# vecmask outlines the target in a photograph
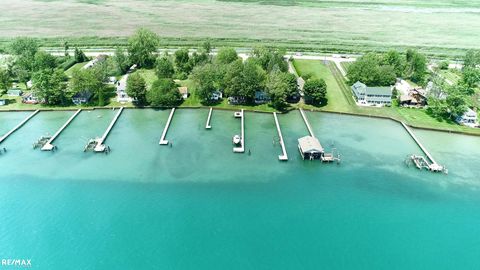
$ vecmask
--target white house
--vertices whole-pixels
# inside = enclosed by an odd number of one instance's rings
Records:
[[[6,105],[6,99],[0,99],[0,106],[2,106]]]
[[[223,95],[221,91],[214,91],[211,95],[210,100],[214,100],[217,101],[222,99],[223,97]]]
[[[469,108],[464,114],[456,118],[457,123],[467,126],[472,127],[477,127],[479,126],[476,112]]]
[[[352,91],[357,102],[357,105],[366,106],[378,106],[391,105],[392,93],[393,87],[368,87],[358,80],[354,85],[351,86]]]
[[[35,93],[31,92],[30,93],[26,93],[22,98],[22,103],[29,104],[36,104],[40,103],[40,101],[38,97],[37,97]]]

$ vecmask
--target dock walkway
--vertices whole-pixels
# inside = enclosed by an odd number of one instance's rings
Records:
[[[315,136],[309,123],[307,118],[306,117],[304,112],[303,109],[300,108],[299,110],[304,121],[309,132],[311,137],[315,137]]]
[[[430,162],[429,162],[424,158],[419,156],[413,155],[412,154],[411,158],[419,169],[425,167],[432,171],[436,172],[440,172],[442,171],[446,173],[447,169],[443,166],[438,164],[433,157],[423,145],[415,135],[413,132],[405,123],[401,122],[402,125],[411,137],[428,158]]]
[[[0,143],[1,143],[9,137],[9,136],[20,128],[28,121],[36,115],[39,111],[40,110],[36,110],[16,126],[0,138]]]
[[[174,114],[175,112],[175,108],[172,108],[168,119],[164,129],[162,133],[161,138],[159,142],[160,145],[168,145],[169,141],[165,139],[167,133],[171,122]]]
[[[245,141],[244,134],[245,136],[244,127],[244,109],[242,109],[241,112],[241,146],[239,147],[235,147],[233,148],[233,152],[238,153],[244,153],[245,151]]]
[[[112,120],[110,124],[107,128],[103,135],[100,139],[96,141],[96,145],[94,150],[97,152],[101,152],[105,151],[106,145],[105,147],[104,143],[110,132],[120,116],[123,111],[124,107],[121,107],[115,116]]]
[[[51,137],[41,149],[43,151],[49,151],[53,150],[54,146],[55,145],[52,145],[53,142],[60,134],[75,118],[82,110],[83,109],[78,109],[67,121],[55,134]]]
[[[214,108],[210,107],[208,116],[205,128],[207,129],[211,129],[211,118],[213,109]]]
[[[283,161],[287,161],[288,160],[288,156],[286,150],[282,134],[279,122],[277,116],[276,112],[273,113],[273,114],[277,130],[282,150],[282,155],[280,155],[278,156],[279,160]]]

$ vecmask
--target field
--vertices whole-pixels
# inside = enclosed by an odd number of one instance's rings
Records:
[[[454,84],[456,84],[461,78],[461,72],[456,70],[452,70],[451,69],[447,70],[440,70],[439,72],[442,77]]]
[[[117,44],[125,44],[127,36],[140,27],[150,28],[162,36],[162,44],[166,46],[194,45],[209,37],[214,45],[229,45],[237,47],[249,47],[260,43],[281,46],[296,50],[359,52],[397,48],[416,47],[430,54],[455,55],[463,54],[462,50],[477,47],[480,42],[480,35],[475,35],[480,27],[480,3],[476,1],[459,1],[435,0],[431,1],[405,0],[384,1],[380,0],[359,0],[339,1],[302,0],[258,1],[253,0],[235,1],[191,0],[176,1],[126,0],[122,1],[106,0],[3,0],[1,5],[9,10],[0,14],[0,43],[6,44],[13,36],[32,36],[40,38],[45,46],[61,47],[64,40],[69,40],[71,45],[96,46],[113,46]]]
[[[336,67],[331,61],[325,64],[321,61],[301,60],[295,60],[294,64],[298,73],[301,75],[310,74],[314,77],[319,78],[323,78],[327,84],[327,96],[329,100],[327,105],[319,108],[308,106],[304,106],[309,109],[338,112],[371,116],[387,117],[406,122],[408,124],[416,127],[427,128],[433,128],[451,131],[463,132],[480,135],[480,129],[473,129],[458,125],[450,121],[438,120],[427,114],[425,110],[420,109],[402,108],[394,106],[382,108],[370,107],[358,107],[355,103],[350,90],[344,79]]]

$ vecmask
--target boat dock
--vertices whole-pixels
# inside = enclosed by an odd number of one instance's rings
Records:
[[[0,138],[0,143],[1,143],[9,137],[9,136],[20,128],[28,121],[36,115],[39,111],[40,110],[36,110],[16,126]]]
[[[307,118],[306,117],[304,112],[303,109],[300,108],[299,110],[304,121],[309,132],[311,137],[315,137],[315,136],[309,123]]]
[[[74,119],[82,110],[83,109],[78,109],[67,121],[49,140],[45,143],[41,149],[43,151],[51,151],[54,149],[54,145],[52,145],[52,143],[60,134]]]
[[[213,109],[214,108],[210,107],[208,116],[206,124],[205,129],[211,129],[211,117]]]
[[[162,133],[161,138],[159,142],[160,145],[168,145],[169,143],[169,141],[165,139],[167,133],[172,119],[175,112],[175,108],[172,108],[168,119],[164,129]]]
[[[279,142],[282,149],[282,155],[280,155],[278,156],[279,160],[283,161],[287,161],[288,160],[288,156],[286,150],[282,134],[279,122],[277,116],[276,112],[273,113],[273,114],[277,130],[279,138]]]
[[[434,172],[446,172],[446,168],[445,167],[438,164],[433,157],[423,145],[415,135],[413,132],[405,123],[401,122],[402,125],[410,136],[424,153],[428,159],[428,160],[425,158],[421,156],[412,155],[410,158],[415,164],[417,168],[422,169],[422,168],[426,168]]]
[[[109,125],[101,138],[95,139],[95,146],[93,150],[96,152],[104,152],[107,148],[107,147],[104,143],[107,137],[115,124],[123,111],[124,107],[120,107],[119,111],[117,113]]]
[[[240,146],[234,147],[233,150],[234,153],[244,153],[245,151],[245,143],[244,134],[245,136],[244,129],[244,109],[242,109],[240,113],[241,123],[241,129],[240,142]],[[236,116],[239,114],[235,113],[235,117]]]

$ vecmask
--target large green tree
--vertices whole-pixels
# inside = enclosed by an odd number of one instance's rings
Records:
[[[146,104],[146,94],[147,92],[146,87],[146,83],[143,77],[138,73],[134,73],[130,75],[129,76],[127,80],[127,87],[126,91],[129,96],[133,98],[138,105],[142,105]]]
[[[238,60],[238,55],[235,49],[228,47],[224,47],[226,48],[222,48],[219,50],[215,59],[216,62],[220,64],[229,64],[237,60]]]
[[[104,82],[104,73],[98,68],[90,68],[88,69],[81,69],[75,72],[72,77],[70,84],[70,89],[73,94],[81,92],[87,92],[92,94],[96,97],[97,105],[102,106],[106,103],[106,88]]]
[[[59,69],[54,70],[52,69],[41,69],[33,74],[32,78],[33,86],[33,90],[36,95],[48,105],[67,105],[71,96],[67,90],[66,83],[67,78],[63,71]]]
[[[11,88],[11,78],[10,74],[7,69],[0,68],[0,90],[7,90],[10,86]]]
[[[254,58],[257,62],[265,71],[269,73],[273,71],[278,70],[282,72],[288,72],[288,63],[285,61],[284,56],[286,52],[285,50],[281,50],[264,47],[259,47],[254,49],[253,54]]]
[[[169,58],[165,57],[158,57],[156,61],[156,67],[155,71],[157,76],[159,79],[168,78],[172,78],[175,72],[174,67],[172,63]]]
[[[289,87],[288,83],[285,79],[284,73],[279,71],[275,71],[270,73],[267,77],[266,83],[266,87],[267,92],[271,99],[272,106],[277,109],[281,110],[285,109],[288,105],[286,101],[287,97],[287,93],[289,92]]]
[[[406,73],[409,78],[413,81],[417,83],[423,83],[427,74],[427,61],[426,56],[414,50],[409,49],[411,50],[407,50],[407,54],[406,59],[407,62],[406,66]]]
[[[218,66],[213,64],[209,63],[202,66],[195,67],[192,73],[192,78],[196,85],[196,94],[203,102],[208,101],[211,97],[214,91],[216,91],[219,87],[219,81],[221,80]]]
[[[480,65],[480,51],[474,50],[468,50],[464,58],[464,68],[475,68]]]
[[[26,85],[29,80],[30,80],[35,63],[35,56],[38,51],[39,46],[36,40],[31,38],[16,38],[10,45],[10,51],[14,56],[14,73],[18,80]]]
[[[39,51],[34,55],[33,71],[37,71],[45,69],[52,69],[56,68],[57,64],[57,59],[52,55],[46,52],[42,51]]]
[[[150,67],[154,64],[155,60],[155,54],[160,43],[159,38],[157,34],[145,28],[141,28],[135,32],[134,35],[129,38],[128,43],[128,51],[131,63],[139,65],[141,67]]]
[[[157,79],[153,84],[151,88],[147,94],[147,100],[152,106],[169,107],[176,106],[180,104],[181,100],[181,95],[178,90],[177,86],[172,79]]]
[[[325,81],[322,79],[310,79],[305,82],[305,84],[303,89],[305,96],[305,100],[309,103],[315,105],[319,105],[325,103],[326,101],[327,86]]]
[[[192,69],[189,53],[188,49],[178,49],[180,50],[175,51],[174,55],[175,63],[176,68],[179,74],[183,74],[179,77],[185,77],[189,74]]]
[[[476,68],[468,67],[469,68],[464,68],[462,74],[462,83],[463,83],[468,87],[473,89],[475,87],[480,83],[480,69]]]
[[[113,59],[116,68],[120,74],[125,74],[129,70],[130,64],[128,57],[129,58],[125,51],[125,50],[120,47],[116,47],[113,57]]]

